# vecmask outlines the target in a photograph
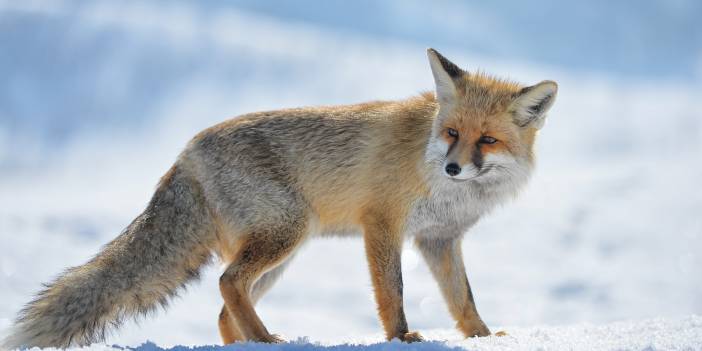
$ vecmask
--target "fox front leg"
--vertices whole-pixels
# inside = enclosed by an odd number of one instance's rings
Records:
[[[403,308],[403,286],[401,268],[401,258],[402,240],[399,232],[388,222],[373,220],[365,222],[364,229],[364,242],[379,315],[386,334],[387,341],[396,338],[406,342],[414,342],[424,340],[418,332],[409,332],[407,323]]]
[[[425,238],[419,237],[414,241],[427,262],[433,275],[437,281],[441,291],[448,305],[450,313],[457,322],[457,327],[466,337],[487,336],[491,334],[488,328],[478,314],[465,270],[462,254],[460,238],[445,239]]]

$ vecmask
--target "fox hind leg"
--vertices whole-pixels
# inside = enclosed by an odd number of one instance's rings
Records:
[[[220,290],[225,302],[225,306],[231,319],[238,327],[244,340],[273,343],[282,341],[281,339],[269,333],[255,311],[253,306],[255,299],[251,295],[253,285],[264,273],[274,269],[281,264],[293,253],[304,237],[306,230],[306,222],[302,220],[295,220],[284,226],[278,226],[277,228],[254,231],[243,238],[243,242],[235,258],[220,278]]]
[[[253,303],[255,305],[280,277],[292,258],[288,257],[285,261],[261,276],[252,287],[250,295]],[[230,315],[225,305],[223,305],[218,321],[220,334],[224,344],[227,345],[239,341],[246,341],[240,331],[236,321]]]
[[[222,340],[225,345],[233,343],[239,341],[245,341],[243,335],[242,335],[236,322],[230,315],[225,305],[223,305],[222,309],[219,315],[218,322],[219,329]]]
[[[267,292],[268,292],[275,282],[280,278],[292,259],[292,257],[287,257],[284,261],[274,268],[262,275],[252,286],[250,295],[253,303],[256,304],[263,296]]]

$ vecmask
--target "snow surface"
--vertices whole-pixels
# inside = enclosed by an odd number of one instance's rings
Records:
[[[192,135],[208,126],[240,113],[287,107],[403,98],[433,87],[424,49],[436,45],[431,39],[405,40],[373,34],[360,34],[238,9],[195,10],[185,3],[109,2],[0,2],[0,32],[5,55],[0,55],[4,77],[0,93],[0,336],[7,331],[16,313],[44,283],[67,267],[82,264],[119,233],[145,206],[157,181]],[[458,45],[437,46],[438,50],[468,69],[480,69],[531,84],[547,78],[559,82],[559,97],[538,140],[538,168],[521,197],[482,220],[466,237],[464,248],[467,270],[481,315],[494,332],[506,325],[511,337],[460,341],[438,290],[426,266],[410,244],[403,253],[404,299],[409,325],[432,339],[451,340],[445,346],[561,349],[560,344],[575,349],[671,349],[702,344],[699,328],[702,305],[702,116],[699,105],[702,87],[698,72],[685,81],[655,77],[632,78],[609,72],[574,70],[499,57]],[[362,245],[358,238],[310,241],[294,259],[287,273],[256,307],[269,330],[292,340],[305,336],[324,345],[354,342],[372,343],[381,340]],[[168,311],[129,324],[108,338],[107,344],[136,346],[148,339],[163,347],[219,344],[216,318],[222,303],[216,283],[222,268],[215,263],[206,269],[201,282],[190,286]],[[476,25],[470,36],[506,36],[486,29]],[[689,58],[702,65],[702,53]],[[607,324],[621,319],[635,322]],[[566,327],[533,327],[545,324]]]
[[[120,350],[147,351],[223,351],[228,350],[265,351],[301,351],[322,350],[345,351],[359,350],[368,351],[388,351],[392,350],[423,351],[463,350],[482,351],[521,350],[579,350],[588,351],[611,350],[671,351],[676,350],[685,351],[702,350],[702,316],[691,316],[678,319],[651,319],[639,321],[619,322],[596,326],[587,324],[553,327],[545,326],[508,328],[508,335],[499,337],[495,336],[469,339],[464,339],[456,332],[444,330],[432,330],[424,332],[427,342],[408,344],[395,340],[388,342],[377,342],[382,338],[380,334],[357,338],[340,338],[334,344],[312,341],[308,338],[302,338],[281,344],[238,343],[226,346],[178,346],[163,348],[152,342],[147,342],[135,347],[127,347],[103,344],[97,344],[84,348],[73,348],[69,350],[115,351]]]

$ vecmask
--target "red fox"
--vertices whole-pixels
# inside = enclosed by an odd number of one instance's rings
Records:
[[[22,309],[9,336],[2,343],[5,349],[85,345],[103,340],[107,329],[130,317],[141,315],[167,302],[177,289],[196,277],[214,253],[228,266],[218,282],[224,302],[218,321],[221,336],[225,345],[237,341],[282,342],[267,330],[253,306],[282,273],[292,254],[307,240],[323,234],[359,233],[363,238],[380,320],[388,340],[395,338],[408,342],[423,340],[419,333],[410,331],[403,310],[403,288],[400,256],[405,239],[412,239],[433,272],[459,330],[467,337],[491,335],[477,311],[463,263],[460,243],[465,232],[495,206],[514,196],[528,179],[534,164],[533,148],[535,137],[556,97],[557,83],[548,80],[529,87],[463,70],[431,48],[427,51],[436,91],[400,101],[383,101],[344,106],[303,108],[254,113],[237,117],[202,131],[192,139],[169,171],[162,177],[148,206],[122,233],[86,264],[68,269]]]

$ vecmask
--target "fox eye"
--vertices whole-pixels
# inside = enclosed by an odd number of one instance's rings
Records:
[[[457,138],[459,135],[458,131],[452,128],[448,128],[447,131],[448,135],[452,137]]]
[[[493,137],[484,135],[482,136],[481,136],[478,142],[482,144],[493,144],[497,142],[497,141],[498,140]]]

